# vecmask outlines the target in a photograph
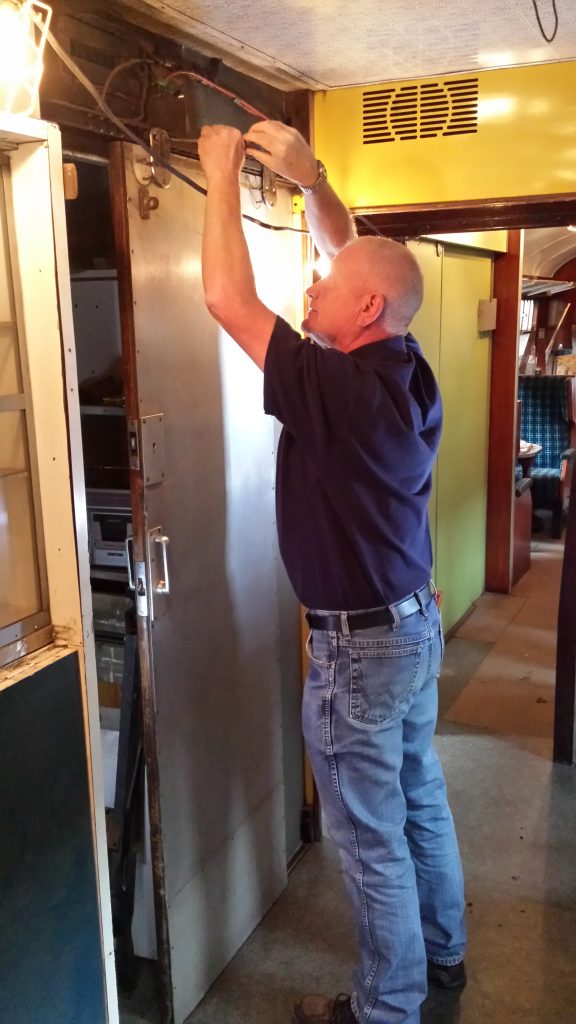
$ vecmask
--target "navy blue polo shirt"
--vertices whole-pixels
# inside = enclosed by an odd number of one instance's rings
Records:
[[[264,365],[264,410],[284,424],[278,449],[276,502],[280,552],[297,596],[306,607],[329,610],[358,610],[396,602],[424,585],[430,579],[432,556],[427,507],[431,489],[431,475],[441,433],[442,409],[437,382],[415,339],[410,334],[369,343],[347,354],[306,341],[278,316]]]

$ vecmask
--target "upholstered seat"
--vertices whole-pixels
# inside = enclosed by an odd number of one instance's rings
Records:
[[[553,510],[552,537],[561,536],[563,511],[569,500],[572,466],[576,453],[575,441],[576,401],[576,378],[557,376],[524,376],[519,379],[518,397],[521,402],[521,435],[523,439],[542,446],[542,451],[536,456],[531,473],[533,508]]]

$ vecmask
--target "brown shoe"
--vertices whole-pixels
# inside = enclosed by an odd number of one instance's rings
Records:
[[[333,999],[318,995],[306,995],[295,1005],[293,1020],[294,1024],[359,1024],[352,1010],[350,996],[342,994]]]

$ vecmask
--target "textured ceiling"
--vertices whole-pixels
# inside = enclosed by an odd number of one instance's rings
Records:
[[[354,3],[344,0],[274,0],[121,0],[122,5],[153,15],[190,35],[192,41],[208,43],[229,56],[228,63],[252,67],[270,81],[321,89],[497,67],[547,62],[576,57],[576,1],[557,0],[559,26],[555,41],[548,45],[539,31],[532,0],[358,0]],[[544,29],[549,36],[554,30],[553,0],[537,0]]]

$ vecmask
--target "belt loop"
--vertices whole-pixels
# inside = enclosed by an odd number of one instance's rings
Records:
[[[394,632],[399,626],[401,621],[395,606],[390,604],[388,607],[391,614],[392,614],[393,620],[391,627]]]
[[[424,605],[419,592],[417,591],[413,593],[418,603],[420,608],[420,612],[423,613],[424,611]]]
[[[350,637],[350,632],[348,620],[348,616],[347,612],[340,612],[341,629],[343,636]]]

